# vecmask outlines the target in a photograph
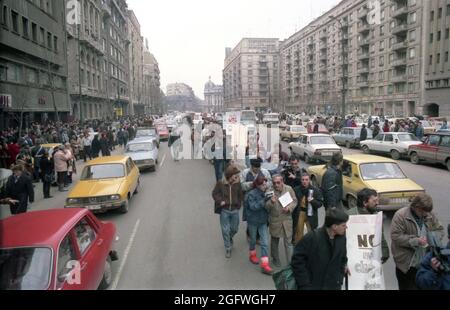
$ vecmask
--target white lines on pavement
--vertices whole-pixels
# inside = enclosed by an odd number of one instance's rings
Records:
[[[115,278],[114,281],[111,286],[111,290],[115,290],[116,289],[118,284],[124,267],[128,256],[135,238],[140,222],[140,219],[138,219],[135,225],[127,246],[124,253],[122,260],[121,258],[121,263],[119,269]]]
[[[166,154],[164,154],[163,158],[160,164],[160,169],[163,165],[166,157]]]

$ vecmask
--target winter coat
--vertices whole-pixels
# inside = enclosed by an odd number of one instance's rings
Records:
[[[13,174],[8,178],[5,189],[5,197],[10,198],[14,200],[19,200],[19,209],[26,209],[28,202],[33,203],[34,201],[34,191],[31,179],[26,173],[22,173],[17,182],[15,182],[15,178]]]
[[[366,128],[362,128],[361,130],[360,137],[360,141],[364,141],[367,140],[367,134],[368,136],[367,130]]]
[[[249,224],[259,225],[262,224],[267,224],[269,215],[265,208],[266,200],[265,192],[262,191],[258,188],[256,188],[250,191],[249,191],[245,198],[245,202],[244,204],[246,212],[246,219]]]
[[[291,265],[293,270],[298,289],[303,290],[340,290],[342,286],[345,273],[345,269],[347,261],[346,236],[336,236],[332,242],[325,227],[322,227],[306,234],[302,240],[296,245],[292,259]]]
[[[94,137],[93,141],[92,142],[91,148],[92,154],[98,156],[98,153],[99,155],[101,149],[101,145],[99,140],[98,137]]]
[[[419,227],[413,215],[410,207],[404,207],[396,212],[393,218],[391,226],[391,251],[397,268],[406,274],[408,271],[416,249],[420,246],[418,240],[420,236]],[[424,223],[428,232],[434,231],[439,233],[443,237],[443,229],[434,213],[431,213],[425,218]]]
[[[241,175],[241,184],[242,188],[245,193],[253,189],[253,181],[256,179],[258,175],[253,174],[253,173],[250,168],[244,169]],[[272,179],[270,173],[267,169],[261,168],[260,171],[259,175],[263,175],[267,180],[267,184],[270,189],[272,188]]]
[[[293,200],[286,208],[290,211],[287,213],[282,213],[283,208],[281,204],[278,199],[274,204],[271,199],[266,202],[266,208],[269,213],[269,230],[272,237],[281,238],[287,238],[290,240],[292,239],[293,231],[292,213],[297,205],[297,199],[294,190],[289,186],[283,185],[282,192],[274,191],[276,196],[280,197],[289,192]]]
[[[311,205],[313,209],[313,215],[308,217],[308,221],[313,228],[317,228],[319,224],[318,223],[318,209],[323,206],[323,197],[322,193],[320,189],[311,185],[306,189],[306,195],[304,195],[302,186],[295,187],[294,190],[298,203],[292,214],[293,218],[293,223],[294,231],[297,226],[300,213],[300,211],[304,211],[307,212],[307,210],[301,210],[300,206],[302,199],[306,199],[306,208],[308,205],[307,199],[309,195],[309,190],[312,189],[313,191],[313,200],[311,201]]]
[[[380,132],[380,127],[377,125],[375,125],[373,131],[373,138],[375,138]]]
[[[69,154],[67,154],[62,151],[58,150],[53,156],[55,171],[58,172],[67,172],[68,170],[68,166],[67,162],[71,159],[71,155]]]
[[[382,249],[382,258],[381,258],[383,263],[388,260],[390,256],[389,247],[384,234],[384,229],[382,229],[382,245],[381,243]],[[356,207],[347,211],[348,216],[355,215],[367,215],[374,214],[378,213],[376,211],[372,213],[367,209],[365,208],[360,208]]]
[[[229,211],[238,210],[241,208],[243,200],[243,193],[241,187],[239,183],[231,185],[226,181],[218,181],[212,193],[212,196],[216,204],[220,205],[225,200],[225,205],[221,208]]]
[[[422,139],[424,135],[424,130],[423,126],[418,126],[415,130],[415,134],[417,138]]]
[[[430,251],[424,258],[421,263],[416,275],[416,284],[419,289],[428,290],[450,290],[450,274],[440,273],[436,272],[431,266],[431,260],[433,257],[433,255]],[[450,256],[447,256],[447,264],[450,264]],[[450,249],[450,242],[447,246],[447,249]]]
[[[102,137],[100,140],[100,145],[102,153],[102,156],[110,156],[109,146],[108,141],[106,137]]]
[[[342,172],[334,166],[330,166],[327,170],[324,175],[322,181],[322,185],[321,187],[324,200],[324,205],[326,209],[330,208],[342,206],[343,186]]]
[[[53,159],[51,159],[48,157],[43,157],[42,159],[41,157],[40,164],[41,178],[44,179],[45,175],[52,175],[54,172],[54,164]]]

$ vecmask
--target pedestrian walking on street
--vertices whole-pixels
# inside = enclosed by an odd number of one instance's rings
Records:
[[[101,138],[100,141],[100,145],[101,149],[102,157],[109,156],[111,155],[109,146],[109,142],[105,133],[103,133]]]
[[[433,200],[429,195],[422,193],[414,197],[410,205],[399,210],[394,215],[391,226],[391,237],[392,241],[391,246],[392,255],[396,265],[396,275],[400,290],[417,290],[416,277],[417,269],[426,254],[426,249],[428,245],[427,236],[427,232],[436,232],[441,239],[443,236],[443,227],[439,222],[436,216],[433,212]]]
[[[51,183],[52,184],[54,180],[54,166],[53,159],[49,157],[49,155],[48,151],[45,151],[43,156],[40,161],[40,173],[43,184],[43,189],[44,199],[48,199],[53,197],[50,194]]]
[[[65,144],[65,148],[66,156],[67,154],[70,158],[67,162],[67,167],[68,165],[67,172],[67,176],[66,176],[68,185],[69,184],[72,184],[73,181],[72,178],[73,173],[76,173],[76,162],[73,150],[71,147],[72,146],[68,143]]]
[[[360,135],[360,142],[367,140],[367,137],[368,133],[366,127],[365,123],[364,125],[363,123]]]
[[[58,188],[60,192],[64,192],[67,191],[66,187],[68,186],[67,182],[67,178],[66,178],[68,170],[68,162],[71,158],[70,154],[66,154],[66,153],[63,146],[60,146],[53,156],[55,170],[57,174],[57,178]]]
[[[355,215],[369,215],[378,213],[377,207],[379,202],[378,198],[378,194],[375,190],[366,188],[357,193],[357,206],[347,211],[348,216]],[[382,249],[382,254],[381,261],[383,265],[388,259],[390,255],[389,251],[389,247],[384,235],[384,229],[382,229],[382,241],[381,245]]]
[[[5,189],[5,196],[14,200],[18,201],[18,203],[14,203],[10,205],[10,211],[12,215],[14,215],[27,212],[28,203],[34,203],[34,191],[32,183],[31,177],[24,173],[23,165],[17,165],[12,168],[13,174],[8,178]]]
[[[88,133],[85,133],[82,139],[81,138],[81,143],[84,151],[83,154],[83,158],[84,162],[86,162],[88,157],[89,157],[89,160],[92,160],[91,150],[91,146],[92,142]]]
[[[373,131],[373,137],[374,139],[379,135],[380,131],[379,123],[378,121],[374,121],[373,126],[374,126]]]
[[[419,121],[417,121],[417,125],[415,130],[415,134],[417,138],[421,140],[423,138],[424,134],[424,128],[421,122]]]
[[[334,208],[327,211],[324,226],[309,233],[296,245],[291,264],[298,289],[301,290],[341,290],[345,275],[349,274],[347,266],[347,257],[346,238],[345,234],[349,217],[342,209]]]
[[[269,188],[267,184],[267,179],[262,176],[258,176],[254,182],[254,188],[245,196],[245,207],[250,238],[249,243],[249,259],[251,263],[256,264],[260,263],[261,271],[266,274],[271,275],[273,271],[269,264],[269,254],[268,250],[269,234],[267,223],[268,223],[268,213],[265,207],[266,201],[266,193]],[[256,248],[257,235],[259,233],[261,250],[261,263],[257,257]]]
[[[98,135],[99,134],[95,135],[91,146],[92,156],[94,159],[98,157],[101,150],[101,146]]]
[[[320,189],[311,185],[310,176],[305,172],[301,174],[301,185],[294,188],[294,190],[298,203],[292,214],[293,222],[293,241],[294,247],[304,236],[304,229],[306,225],[307,232],[317,229],[319,221],[318,220],[318,209],[323,206],[323,197]]]
[[[225,172],[225,180],[217,182],[212,194],[215,204],[221,207],[220,221],[225,250],[225,254],[226,258],[231,258],[231,254],[233,245],[233,238],[238,231],[239,225],[239,211],[241,208],[243,200],[243,194],[240,183],[240,170],[234,165],[230,165]]]
[[[342,202],[343,184],[342,175],[343,155],[340,153],[334,153],[332,157],[326,172],[323,177],[322,184],[322,190],[324,201],[324,205],[326,209],[328,209],[336,207],[343,208]]]
[[[37,138],[35,147],[31,150],[31,154],[33,158],[33,166],[34,170],[33,181],[38,182],[39,182],[40,177],[39,173],[40,167],[40,160],[42,157],[45,151],[41,145],[41,142],[39,138],[38,140]]]
[[[283,239],[286,257],[289,265],[292,254],[292,240],[293,228],[292,213],[297,205],[297,199],[294,190],[289,186],[284,184],[283,177],[279,175],[275,175],[272,179],[274,190],[274,194],[266,204],[266,208],[269,213],[269,227],[271,238],[271,256],[273,261],[273,265],[277,267],[281,267],[281,262],[279,254],[279,241],[281,237]],[[281,205],[280,198],[283,197],[290,197],[291,202],[285,206]]]

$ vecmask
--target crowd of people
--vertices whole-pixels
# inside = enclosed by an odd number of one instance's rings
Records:
[[[346,229],[350,215],[376,214],[378,205],[378,193],[371,189],[363,189],[358,194],[356,207],[347,211],[342,203],[342,170],[343,158],[340,153],[336,153],[328,165],[320,188],[313,185],[307,172],[299,167],[299,159],[293,155],[289,160],[289,164],[280,170],[272,172],[262,167],[264,161],[260,158],[250,159],[250,167],[242,171],[232,162],[226,167],[223,179],[218,180],[212,192],[216,213],[220,215],[220,222],[226,258],[231,258],[233,249],[233,239],[238,232],[240,220],[240,209],[243,208],[243,221],[247,222],[248,254],[250,263],[259,265],[263,274],[274,275],[274,267],[291,266],[298,289],[333,290],[341,290],[345,277],[351,277],[347,262]],[[450,262],[440,261],[429,252],[427,233],[434,233],[443,239],[444,229],[433,212],[433,199],[425,193],[416,196],[408,207],[402,208],[393,217],[390,236],[391,244],[390,250],[383,232],[381,247],[381,264],[386,263],[392,255],[396,268],[396,276],[400,290],[413,289],[449,289],[450,274],[442,271],[443,265],[448,266]],[[279,239],[283,240],[284,253],[287,260],[283,265],[280,258]],[[325,208],[324,226],[319,227],[319,210]],[[256,245],[260,244],[260,257],[257,256]]]

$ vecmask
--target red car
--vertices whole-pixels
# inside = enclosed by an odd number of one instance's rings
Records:
[[[108,287],[112,281],[111,261],[117,260],[117,253],[113,249],[116,238],[116,226],[112,223],[99,221],[88,209],[57,209],[56,210],[36,211],[10,217],[0,221],[0,229],[3,234],[0,240],[0,290],[95,290],[99,288],[104,289]]]
[[[329,134],[329,131],[325,125],[321,123],[319,123],[318,126],[318,133],[321,134]],[[310,121],[307,125],[307,128],[308,134],[312,134],[314,133],[314,129],[315,123],[311,122]]]
[[[160,138],[160,141],[167,141],[169,138],[169,131],[168,127],[164,124],[157,124],[156,127],[158,133]]]

